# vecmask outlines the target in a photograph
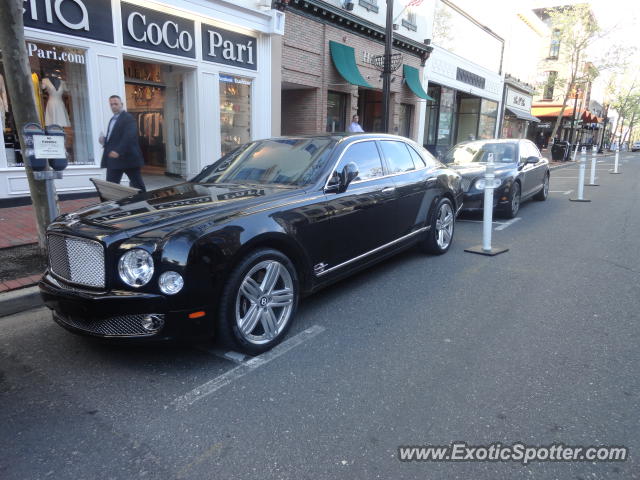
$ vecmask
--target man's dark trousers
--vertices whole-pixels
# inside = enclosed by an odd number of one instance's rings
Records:
[[[144,163],[144,159],[138,141],[138,134],[137,125],[132,115],[123,110],[119,115],[104,145],[101,168],[107,168],[107,181],[115,183],[119,183],[122,177],[123,173],[126,173],[130,181],[132,187],[145,191],[145,187],[140,170]],[[112,151],[115,151],[120,155],[116,158],[112,158],[107,155]]]
[[[107,169],[106,181],[119,184],[122,178],[123,174],[126,174],[129,179],[130,186],[138,189],[144,192],[146,189],[142,177],[141,173],[140,168],[128,168],[124,169]]]

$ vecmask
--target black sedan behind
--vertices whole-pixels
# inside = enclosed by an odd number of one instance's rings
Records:
[[[485,167],[490,153],[494,155],[495,169],[495,176],[501,183],[494,191],[494,209],[510,218],[517,216],[522,201],[532,198],[543,202],[548,197],[550,173],[548,160],[542,156],[539,150],[531,141],[524,139],[492,139],[466,142],[456,145],[448,151],[443,162],[463,176],[462,186],[464,193],[463,209],[467,211],[477,211],[483,209],[484,192],[477,187],[477,181],[484,177]]]

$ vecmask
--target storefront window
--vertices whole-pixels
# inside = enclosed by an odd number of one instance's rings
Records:
[[[428,95],[435,100],[433,101],[427,101],[425,129],[424,136],[424,145],[435,145],[437,136],[437,123],[439,110],[440,92],[441,86],[433,85],[428,87]]]
[[[456,143],[472,140],[476,140],[476,137],[480,112],[480,98],[468,98],[460,98],[458,117],[458,126]]]
[[[407,104],[400,104],[399,125],[399,129],[398,134],[407,138],[411,138],[411,126],[413,114],[413,105]]]
[[[249,142],[251,138],[251,80],[245,78],[222,74],[220,76],[220,104],[221,126],[221,152],[223,156],[237,146]]]
[[[452,144],[452,137],[454,108],[455,92],[453,89],[442,87],[441,97],[438,122],[438,130],[437,145],[444,145],[448,146]]]
[[[0,123],[2,126],[4,137],[4,145],[7,161],[9,166],[22,166],[22,160],[18,138],[12,116],[9,100],[9,96],[6,85],[3,64],[0,57]]]
[[[346,131],[345,125],[346,109],[346,95],[341,93],[329,91],[327,101],[327,121],[326,132],[342,132]]]
[[[478,139],[489,139],[495,137],[495,131],[497,120],[497,111],[498,103],[489,100],[482,99],[480,120],[478,130]]]
[[[85,50],[28,41],[27,46],[35,95],[36,106],[42,126],[57,125],[63,127],[66,138],[66,147],[70,164],[81,165],[94,165],[86,67],[86,54]],[[4,105],[2,109],[7,113],[3,116],[5,145],[8,166],[23,166],[18,144],[17,135],[13,118],[3,99],[0,103]]]

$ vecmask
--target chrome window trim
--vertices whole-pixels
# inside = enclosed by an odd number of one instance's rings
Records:
[[[393,245],[416,235],[424,232],[430,229],[432,226],[426,226],[412,232],[402,237],[400,237],[388,243],[375,248],[358,256],[348,260],[338,265],[332,267],[321,272],[322,273],[315,274],[316,277],[320,277],[340,268],[341,268],[366,257],[377,252]]]
[[[328,183],[336,169],[337,166],[346,152],[355,144],[367,141],[398,141],[403,143],[408,146],[410,146],[407,142],[401,139],[392,139],[384,137],[374,137],[354,141],[346,147],[334,164],[322,190],[325,191],[328,187]],[[423,167],[405,172],[394,173],[368,179],[351,182],[352,185],[378,180],[405,174],[417,172],[431,168],[437,168],[434,166],[430,167],[426,165]],[[378,151],[383,168],[386,170],[386,163]],[[378,148],[376,144],[376,149]]]

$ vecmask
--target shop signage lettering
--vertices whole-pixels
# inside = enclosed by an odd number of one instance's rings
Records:
[[[220,77],[220,81],[227,83],[232,83],[246,85],[251,85],[251,80],[242,78],[229,76],[227,75],[221,74]]]
[[[230,65],[253,70],[257,70],[256,49],[256,38],[234,32],[203,24],[202,27],[202,33],[203,59],[207,61],[226,65]]]
[[[53,46],[46,50],[41,48],[36,43],[27,42],[27,50],[30,57],[34,55],[41,59],[49,59],[68,63],[85,64],[85,58],[84,54],[65,50],[64,49],[58,50],[57,47]]]
[[[23,18],[25,27],[29,27],[114,43],[112,23],[111,4],[110,0],[23,0]]]
[[[510,88],[507,88],[506,106],[514,108],[521,111],[530,112],[531,108],[531,103],[532,99],[531,96],[522,93],[517,91]]]
[[[458,67],[456,74],[456,78],[457,80],[468,84],[478,88],[484,89],[486,81],[485,78],[465,70]]]
[[[122,4],[123,39],[125,45],[163,53],[168,53],[185,57],[195,58],[194,37],[194,22],[184,18],[167,15],[161,12],[123,3]]]

